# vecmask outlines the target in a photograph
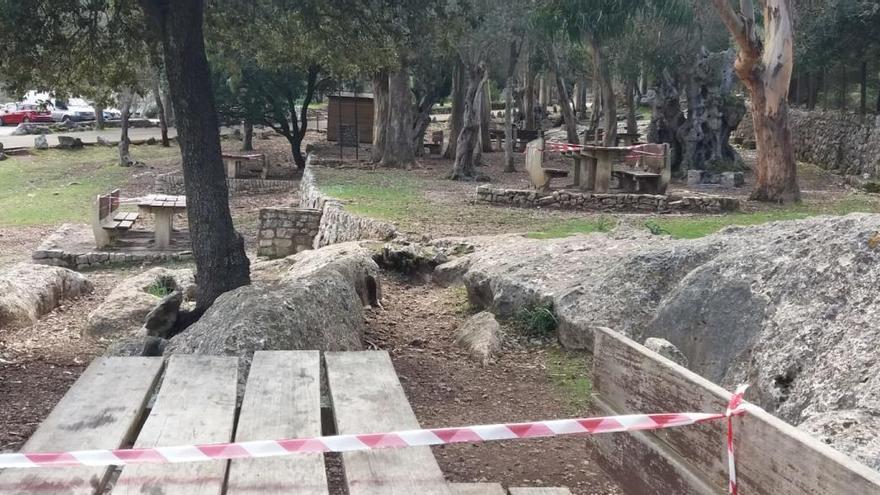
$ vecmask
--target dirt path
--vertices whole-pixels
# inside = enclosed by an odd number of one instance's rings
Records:
[[[496,363],[484,368],[470,360],[453,342],[455,328],[469,315],[462,288],[441,288],[432,284],[413,283],[397,275],[386,273],[383,279],[383,308],[368,311],[367,344],[389,351],[409,399],[422,426],[433,427],[536,420],[595,414],[587,403],[586,394],[575,394],[570,384],[587,382],[587,355],[564,353],[556,347],[519,338],[508,344]],[[585,438],[564,438],[442,446],[433,450],[448,480],[459,482],[500,482],[506,486],[567,486],[576,494],[611,494],[622,493],[591,458],[591,446]]]

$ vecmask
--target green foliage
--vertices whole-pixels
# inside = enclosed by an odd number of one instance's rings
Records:
[[[869,182],[864,185],[864,190],[868,193],[876,194],[880,193],[880,183],[876,182]]]
[[[670,234],[670,232],[668,231],[655,221],[653,220],[649,220],[645,222],[645,227],[650,231],[652,235],[657,235]]]
[[[544,304],[523,308],[514,315],[513,320],[514,325],[524,336],[539,338],[546,338],[551,336],[555,333],[558,322],[553,310],[552,304]]]
[[[177,285],[173,277],[165,275],[167,276],[158,276],[157,279],[146,288],[145,292],[159,298],[163,298],[173,293],[176,289]]]

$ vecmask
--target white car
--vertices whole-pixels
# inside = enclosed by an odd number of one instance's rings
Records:
[[[90,121],[95,119],[95,109],[85,101],[79,98],[72,98],[68,100],[54,99],[50,101],[48,107],[51,111],[53,120],[57,122],[69,122]]]

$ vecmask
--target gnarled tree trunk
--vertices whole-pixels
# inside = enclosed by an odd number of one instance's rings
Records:
[[[452,173],[450,178],[454,180],[473,180],[476,176],[474,158],[474,149],[479,145],[480,118],[479,113],[483,87],[486,81],[486,69],[482,62],[472,66],[463,67],[468,84],[464,100],[464,109],[462,129],[456,144],[456,155]]]
[[[528,62],[525,65],[526,76],[525,93],[524,99],[525,103],[523,109],[525,121],[525,130],[533,130],[536,128],[535,109],[535,75]]]
[[[522,44],[512,39],[509,43],[509,53],[505,95],[505,111],[504,115],[505,137],[504,147],[505,159],[505,172],[515,172],[513,149],[513,142],[515,138],[513,123],[513,95],[516,84],[516,69]]]
[[[406,168],[412,166],[415,161],[412,136],[412,97],[408,75],[405,69],[401,68],[389,74],[389,113],[385,147],[381,163],[385,167],[401,167]]]
[[[171,96],[177,115],[179,145],[181,150],[192,247],[197,270],[196,315],[204,312],[222,293],[250,283],[248,258],[245,253],[243,239],[234,229],[229,207],[228,190],[221,154],[219,127],[202,29],[204,4],[202,0],[178,0],[171,2],[160,0],[138,0],[149,18],[155,23],[162,38],[164,56]]]
[[[488,84],[483,87],[480,110],[480,136],[481,152],[492,152],[492,146],[490,134],[491,120],[491,96]]]
[[[457,153],[456,149],[460,133],[461,134],[465,109],[465,96],[467,83],[464,65],[460,60],[456,60],[453,72],[451,116],[449,116],[448,127],[449,135],[444,144],[443,157],[450,159],[455,159]]]
[[[373,87],[374,103],[373,140],[371,154],[371,162],[376,163],[381,162],[384,153],[389,111],[388,108],[389,103],[388,94],[388,72],[385,70],[380,70],[373,75],[372,86]]]
[[[613,77],[608,67],[600,44],[596,38],[591,36],[590,43],[591,53],[598,84],[601,90],[602,100],[602,108],[604,135],[603,144],[606,146],[615,146],[617,134],[617,121],[616,100],[613,85]]]
[[[727,0],[712,0],[728,31],[732,34],[738,45],[738,55],[735,65],[736,72],[751,95],[751,108],[756,138],[758,162],[756,172],[756,182],[751,197],[757,200],[779,202],[800,201],[800,194],[788,120],[788,95],[793,65],[792,9],[790,0],[764,0],[763,21],[764,41],[758,39],[752,0],[741,0],[739,13],[735,12]]]

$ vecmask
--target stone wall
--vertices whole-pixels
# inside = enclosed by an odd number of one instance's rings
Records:
[[[477,202],[532,208],[552,208],[572,210],[636,212],[668,212],[673,211],[715,213],[739,210],[739,200],[735,198],[716,196],[677,196],[634,194],[599,194],[568,191],[555,191],[551,193],[543,193],[533,190],[519,190],[494,188],[490,186],[479,186],[476,192]]]
[[[312,245],[317,248],[337,243],[360,240],[388,240],[396,236],[396,227],[392,224],[353,214],[345,210],[341,201],[323,194],[318,188],[312,166],[313,157],[310,153],[300,184],[300,207],[321,211],[321,219],[317,235]]]
[[[192,259],[192,251],[174,252],[145,252],[123,253],[94,251],[96,252],[67,252],[61,249],[38,249],[32,255],[33,262],[37,264],[56,266],[77,270],[111,266],[112,265],[135,265],[147,263],[160,263],[172,261],[186,261]]]
[[[312,209],[278,207],[260,209],[260,228],[258,236],[258,255],[273,258],[285,257],[308,249],[312,249],[314,240],[317,235],[322,214],[320,210]]]
[[[814,164],[826,169],[845,175],[862,175],[867,174],[869,178],[880,178],[880,116],[866,116],[863,122],[862,116],[836,111],[809,111],[792,109],[790,115],[790,123],[795,154],[797,160]],[[746,141],[754,141],[754,130],[750,113],[743,120],[734,136]]]
[[[227,184],[231,195],[237,193],[250,193],[254,194],[276,192],[294,191],[297,183],[293,180],[267,179],[227,179]],[[160,194],[177,195],[181,195],[185,194],[183,175],[174,171],[173,173],[163,174],[156,177],[154,185],[154,192]]]

